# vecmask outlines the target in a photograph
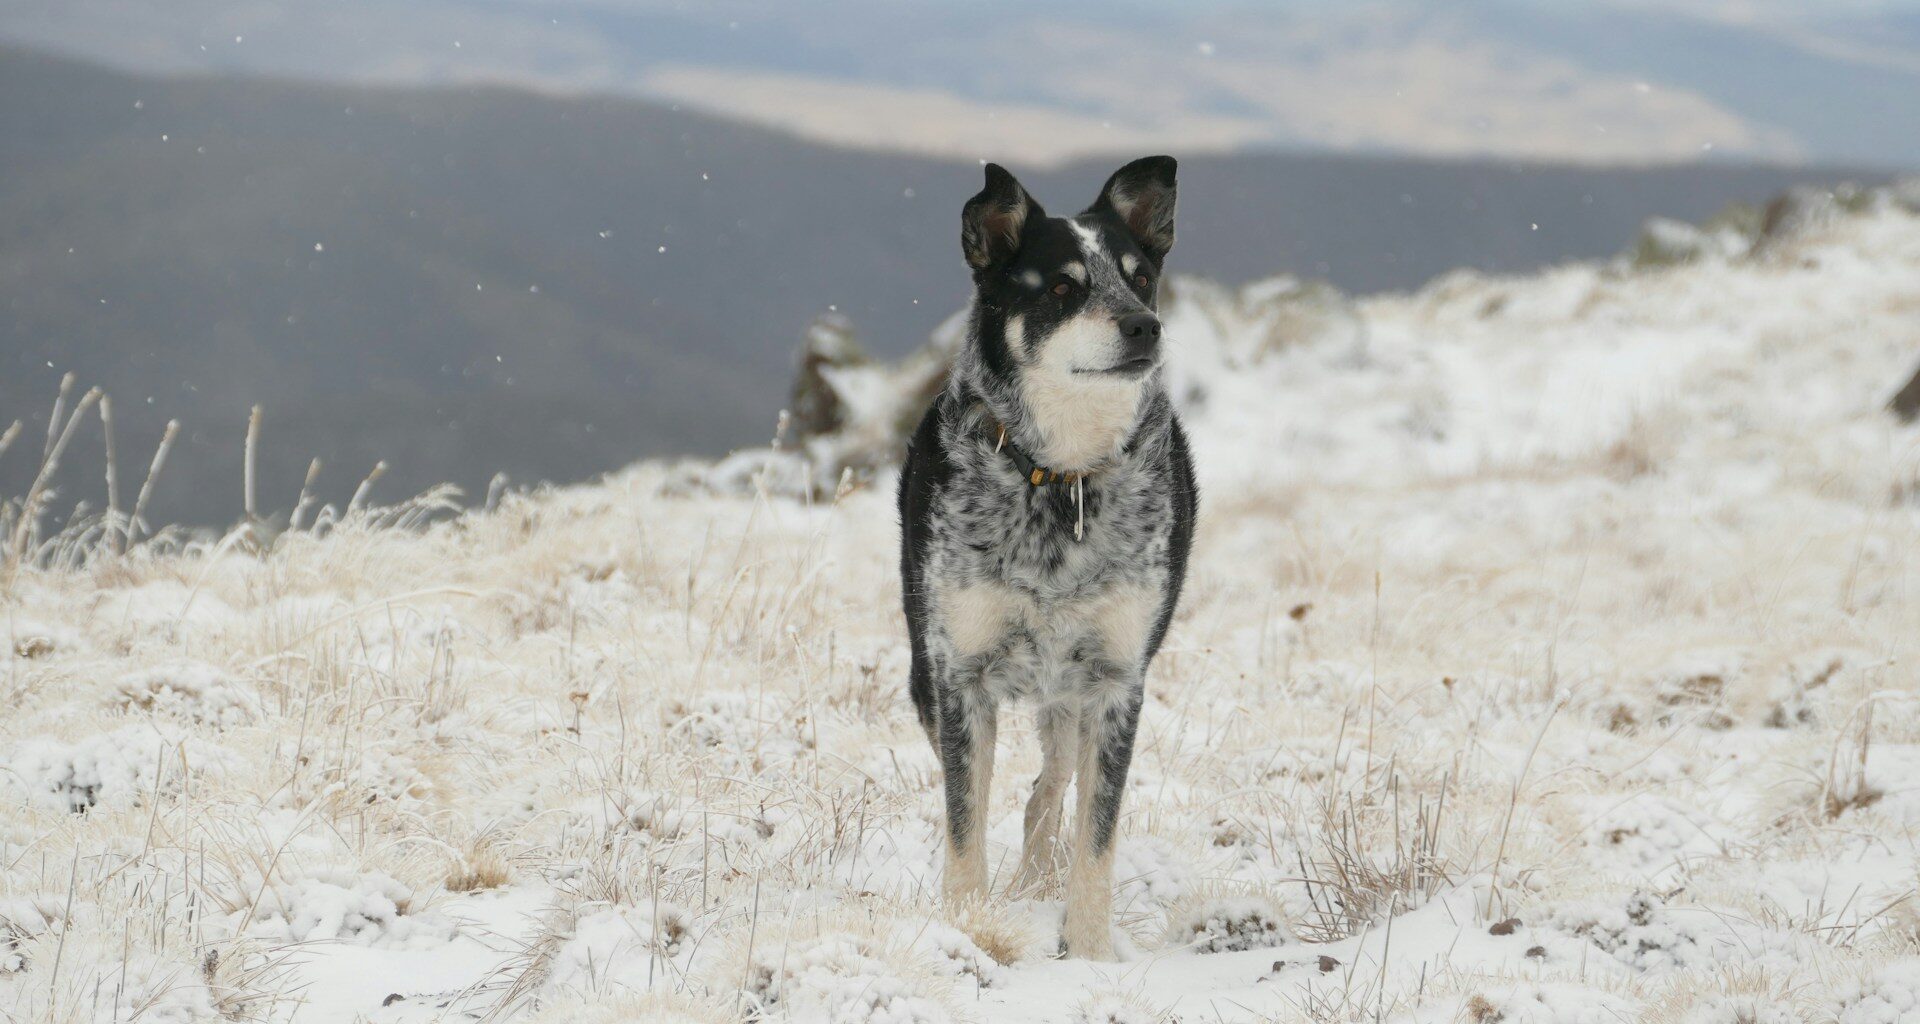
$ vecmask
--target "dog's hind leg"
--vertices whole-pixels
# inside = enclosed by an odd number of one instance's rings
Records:
[[[1111,910],[1113,845],[1140,712],[1143,691],[1139,675],[1099,680],[1090,685],[1081,713],[1078,766],[1076,819],[1067,891],[1064,940],[1069,955],[1088,959],[1113,960]]]
[[[1022,892],[1043,882],[1053,875],[1056,864],[1056,844],[1062,817],[1064,796],[1074,770],[1079,738],[1078,707],[1072,699],[1044,701],[1037,711],[1037,730],[1042,748],[1042,768],[1025,809],[1022,861],[1012,891]]]
[[[939,751],[941,759],[948,820],[948,857],[944,890],[950,900],[963,901],[985,897],[987,887],[985,839],[997,725],[997,710],[978,673],[953,675],[937,682]]]

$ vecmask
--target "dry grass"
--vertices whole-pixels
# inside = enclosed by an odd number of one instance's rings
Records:
[[[1302,872],[1313,915],[1300,929],[1310,941],[1334,941],[1384,923],[1399,914],[1423,906],[1433,896],[1452,885],[1461,871],[1449,859],[1462,845],[1450,837],[1443,843],[1442,828],[1447,816],[1448,779],[1442,778],[1430,800],[1425,792],[1410,796],[1407,807],[1402,805],[1399,776],[1389,775],[1382,794],[1366,794],[1372,798],[1363,804],[1355,793],[1327,794],[1322,805],[1318,847],[1310,854],[1303,853]]]
[[[482,846],[471,851],[463,858],[458,867],[449,872],[443,884],[447,892],[466,893],[502,888],[507,885],[511,877],[511,868],[509,862],[497,852]]]

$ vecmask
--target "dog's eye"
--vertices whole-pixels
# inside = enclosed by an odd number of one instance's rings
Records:
[[[1063,280],[1052,287],[1051,292],[1056,296],[1064,297],[1071,293],[1072,287],[1070,283]]]
[[[1134,281],[1137,287],[1146,288],[1150,283],[1146,274],[1135,274]]]

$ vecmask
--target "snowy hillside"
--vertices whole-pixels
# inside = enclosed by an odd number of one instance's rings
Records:
[[[809,502],[732,466],[638,465],[599,485],[519,497],[419,533],[352,516],[323,537],[287,532],[263,555],[241,540],[18,572],[0,598],[0,1018],[21,1021],[1039,1021],[1920,1022],[1920,433],[1883,410],[1920,357],[1920,215],[1875,204],[1774,239],[1754,255],[1650,269],[1580,265],[1517,280],[1458,275],[1415,294],[1359,302],[1272,302],[1286,281],[1235,293],[1188,280],[1169,319],[1178,387],[1199,458],[1205,509],[1188,597],[1152,675],[1116,866],[1126,962],[1058,961],[1059,893],[942,908],[935,764],[907,702],[889,478]],[[1039,751],[1026,715],[1002,728],[989,861],[1010,864]]]

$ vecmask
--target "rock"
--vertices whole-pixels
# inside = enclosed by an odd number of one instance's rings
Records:
[[[713,493],[741,496],[753,495],[763,488],[769,494],[798,498],[814,497],[818,490],[816,468],[796,453],[766,448],[749,448],[734,452],[697,473],[697,483]]]
[[[1893,205],[1909,213],[1920,215],[1920,177],[1905,177],[1894,182],[1887,190],[1889,198]]]
[[[1760,236],[1764,221],[1764,210],[1754,204],[1742,201],[1733,201],[1703,223],[1702,227],[1708,230],[1734,233],[1744,240],[1744,247],[1749,248]]]
[[[1672,266],[1711,260],[1726,260],[1746,255],[1752,247],[1754,235],[1746,233],[1735,221],[1697,226],[1669,218],[1653,217],[1644,223],[1630,260],[1632,266],[1637,269]]]
[[[1256,323],[1260,329],[1254,333],[1256,358],[1302,343],[1345,345],[1358,354],[1365,348],[1366,326],[1353,299],[1329,283],[1282,276],[1251,283],[1239,290],[1238,297],[1242,318]]]
[[[765,486],[770,492],[817,498],[833,497],[843,486],[861,486],[882,468],[900,462],[906,441],[944,382],[946,372],[965,334],[965,313],[957,314],[937,328],[927,344],[895,365],[875,360],[862,349],[850,319],[836,313],[816,318],[803,337],[779,448],[744,449],[713,465],[691,484],[726,493]]]
[[[895,365],[869,361],[818,365],[818,374],[832,398],[835,413],[831,430],[800,431],[797,440],[815,468],[816,488],[830,494],[850,472],[852,483],[863,483],[881,468],[897,464],[903,458],[905,442],[944,383],[947,370],[965,335],[965,313],[956,315],[937,328],[927,344]]]
[[[927,344],[895,365],[875,360],[863,350],[851,320],[834,312],[819,317],[809,326],[801,343],[789,404],[774,446],[741,449],[709,465],[690,464],[677,468],[663,488],[675,494],[699,490],[732,494],[765,492],[799,498],[822,499],[868,482],[877,470],[900,462],[907,439],[944,381],[946,371],[964,335],[965,313],[954,316],[937,328]]]
[[[791,428],[803,437],[829,433],[841,427],[845,410],[839,395],[828,380],[828,370],[865,365],[872,362],[859,344],[851,320],[842,314],[830,313],[817,317],[807,330],[802,345],[789,405]]]
[[[1865,211],[1874,204],[1882,190],[1866,189],[1852,183],[1842,183],[1830,189],[1810,186],[1796,186],[1776,197],[1766,206],[1760,229],[1760,241],[1767,245],[1773,245],[1809,230],[1830,224],[1846,214]]]

